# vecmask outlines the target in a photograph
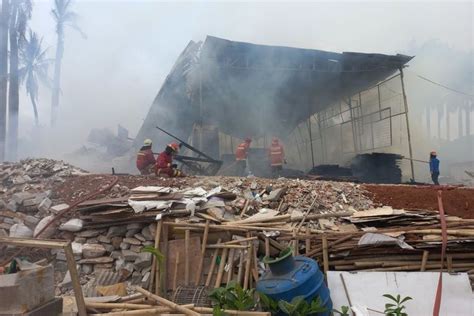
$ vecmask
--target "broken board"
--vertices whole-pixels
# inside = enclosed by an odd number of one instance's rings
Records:
[[[179,253],[179,258],[177,266],[178,270],[176,274],[176,286],[185,285],[185,239],[177,239],[168,241],[168,252],[166,260],[167,267],[166,271],[168,289],[171,289],[173,284],[173,280],[175,273],[176,260]],[[196,268],[201,259],[201,246],[200,237],[191,237],[189,240],[189,276],[190,284],[191,286],[196,278],[197,268]],[[163,243],[160,243],[160,249],[163,249]]]

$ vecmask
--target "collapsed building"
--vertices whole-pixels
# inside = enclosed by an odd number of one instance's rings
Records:
[[[286,145],[289,167],[307,171],[316,165],[329,163],[348,164],[355,155],[375,152],[391,152],[409,156],[409,129],[407,116],[408,108],[404,94],[402,69],[413,57],[402,55],[390,55],[347,52],[339,53],[308,49],[260,45],[231,41],[209,36],[202,42],[190,42],[176,61],[154,101],[135,140],[135,148],[139,147],[144,138],[151,138],[160,149],[170,140],[154,127],[159,126],[190,142],[194,146],[214,158],[229,162],[233,160],[234,150],[242,138],[250,137],[254,140],[249,160],[260,161],[273,136],[281,138]],[[414,178],[413,167],[409,177]],[[255,175],[265,176],[264,172]]]

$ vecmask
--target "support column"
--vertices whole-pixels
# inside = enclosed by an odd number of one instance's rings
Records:
[[[408,104],[407,99],[404,82],[404,77],[403,68],[401,67],[399,68],[403,97],[405,112],[407,131],[409,150],[410,165],[411,171],[411,177],[414,182],[415,180],[414,165],[413,160],[413,156],[411,140],[411,136],[409,123],[408,110]]]

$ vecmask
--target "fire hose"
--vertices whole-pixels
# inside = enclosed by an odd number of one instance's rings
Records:
[[[111,183],[90,193],[90,194],[74,202],[67,208],[61,211],[53,217],[53,219],[46,224],[38,233],[33,236],[34,239],[39,236],[51,225],[56,222],[60,219],[67,213],[72,210],[80,204],[86,201],[90,200],[96,196],[105,192],[109,190],[116,185],[119,179],[117,176],[106,176],[112,179]],[[7,264],[11,261],[16,257],[20,255],[25,248],[21,248],[6,260],[0,264],[1,267]]]

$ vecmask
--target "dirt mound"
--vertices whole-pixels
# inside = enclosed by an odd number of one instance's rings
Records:
[[[420,210],[418,209],[438,211],[437,193],[440,189],[440,187],[430,186],[393,185],[392,185],[364,185],[363,187],[372,194],[372,199],[377,203],[394,207],[394,208],[413,209]],[[441,187],[444,207],[447,214],[471,219],[474,218],[474,188],[452,187]]]

